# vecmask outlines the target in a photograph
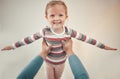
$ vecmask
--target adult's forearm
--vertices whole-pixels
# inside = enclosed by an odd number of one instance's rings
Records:
[[[88,73],[87,72],[82,63],[79,59],[75,54],[73,54],[69,56],[69,63],[73,74],[75,79],[89,79]]]
[[[37,73],[43,63],[43,58],[40,56],[36,56],[23,70],[18,76],[17,79],[33,79]]]

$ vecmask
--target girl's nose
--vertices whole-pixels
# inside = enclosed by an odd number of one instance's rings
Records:
[[[60,17],[56,16],[55,15],[54,20],[59,20],[59,18]]]

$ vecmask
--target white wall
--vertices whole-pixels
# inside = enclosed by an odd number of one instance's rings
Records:
[[[119,63],[120,57],[120,46],[120,41],[119,43],[120,37],[120,0],[69,0],[65,1],[68,7],[69,13],[69,18],[67,24],[66,24],[80,32],[86,34],[86,35],[94,38],[104,43],[109,46],[113,47],[118,48],[118,51],[110,51],[102,50],[94,46],[78,41],[74,38],[74,44],[73,48],[77,55],[81,60],[89,73],[90,79],[120,79],[120,61]],[[44,11],[46,3],[50,0],[0,0],[0,49],[5,46],[11,44],[15,42],[40,30],[40,28],[44,27],[47,23],[44,17]],[[5,52],[0,51],[0,79],[15,79],[16,77],[19,73],[30,61],[32,59],[41,51],[41,40],[39,40],[29,45],[25,46],[22,47],[13,51],[3,51]],[[73,79],[73,76],[69,67],[68,61],[67,63],[66,61],[66,66],[62,79]],[[39,69],[39,73],[36,75],[35,79],[44,79],[44,70],[43,65],[40,71]]]

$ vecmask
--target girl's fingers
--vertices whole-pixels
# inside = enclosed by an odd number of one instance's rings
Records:
[[[113,49],[111,50],[118,50],[115,48]]]
[[[1,49],[1,51],[4,51],[4,49]]]

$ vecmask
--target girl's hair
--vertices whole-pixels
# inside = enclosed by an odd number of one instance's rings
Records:
[[[66,14],[67,16],[67,7],[65,3],[63,1],[59,0],[54,0],[50,1],[49,3],[47,3],[45,11],[45,15],[47,15],[47,10],[51,7],[55,6],[56,5],[63,5],[65,9]]]

